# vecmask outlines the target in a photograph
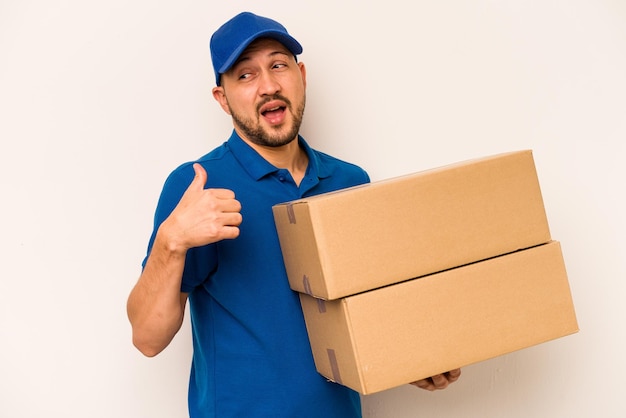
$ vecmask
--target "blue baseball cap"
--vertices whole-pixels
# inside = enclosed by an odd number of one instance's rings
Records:
[[[216,83],[219,87],[221,75],[230,69],[241,54],[253,41],[259,38],[271,38],[280,42],[295,56],[302,53],[303,49],[299,42],[289,34],[284,26],[274,20],[247,12],[242,12],[223,24],[212,36],[210,40],[210,47],[211,57],[216,79]]]

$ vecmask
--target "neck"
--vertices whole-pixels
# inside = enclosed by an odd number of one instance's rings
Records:
[[[299,142],[297,138],[285,145],[278,147],[270,147],[259,145],[247,140],[241,137],[247,143],[272,165],[278,168],[288,170],[295,182],[299,185],[305,174],[308,164],[308,157],[305,151],[299,146]]]

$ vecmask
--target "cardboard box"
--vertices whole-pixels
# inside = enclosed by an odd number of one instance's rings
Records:
[[[317,371],[327,378],[365,394],[373,393],[491,358],[577,332],[578,328],[560,245],[555,241],[543,245],[337,300],[325,301],[304,294],[300,295]]]
[[[327,300],[339,298],[547,242],[551,239],[539,184],[531,151],[518,151],[470,161],[277,205],[273,208],[274,216],[291,288]]]

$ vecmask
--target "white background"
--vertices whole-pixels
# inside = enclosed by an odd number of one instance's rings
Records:
[[[364,397],[365,417],[626,417],[625,267],[626,47],[626,3],[622,0],[363,1],[311,0],[259,2],[160,1],[0,0],[0,371],[0,417],[150,417],[185,417],[191,342],[188,322],[170,347],[157,358],[145,359],[132,347],[125,309],[126,298],[139,273],[157,198],[166,175],[179,163],[198,157],[228,138],[231,122],[212,99],[213,76],[207,44],[213,29],[244,8],[280,20],[306,48],[301,58],[308,68],[308,100],[303,133],[314,147],[362,165],[377,180],[490,154],[521,149],[533,149],[553,238],[562,243],[581,331],[577,334],[464,368],[462,379],[444,392],[430,393],[407,386]]]

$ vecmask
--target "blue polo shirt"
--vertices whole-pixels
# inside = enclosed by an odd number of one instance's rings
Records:
[[[238,238],[188,250],[181,290],[189,294],[194,349],[189,388],[189,413],[192,418],[206,417],[343,418],[361,417],[359,394],[349,389],[328,381],[316,372],[297,293],[289,288],[273,217],[272,206],[279,203],[369,182],[368,174],[360,168],[310,148],[303,138],[299,136],[299,144],[307,153],[309,161],[305,176],[298,187],[287,170],[275,168],[233,132],[229,140],[198,160],[208,173],[207,188],[225,188],[233,190],[242,207],[243,220]],[[154,232],[171,212],[194,177],[193,161],[179,166],[166,180],[156,211]],[[148,252],[154,240],[153,232]]]

